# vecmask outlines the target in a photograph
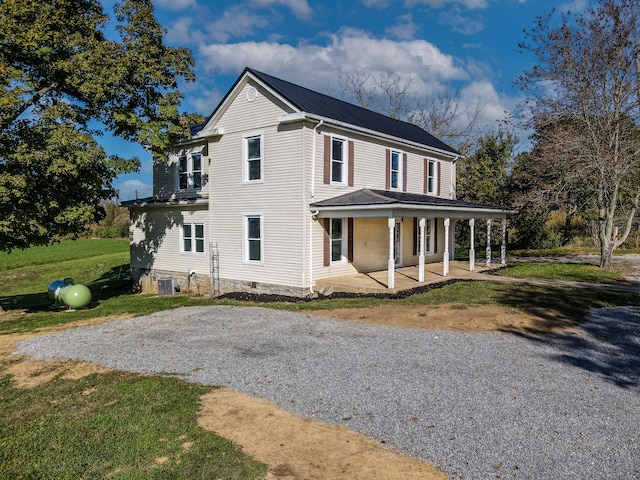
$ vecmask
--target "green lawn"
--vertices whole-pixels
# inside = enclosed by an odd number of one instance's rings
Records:
[[[498,272],[501,275],[519,278],[531,278],[573,281],[595,283],[620,284],[625,283],[625,275],[629,268],[618,264],[610,270],[601,268],[593,264],[570,263],[534,262],[526,262],[524,263],[512,263],[506,268]]]
[[[170,378],[148,377],[114,371],[103,374],[93,374],[78,380],[64,380],[59,378],[29,389],[17,388],[11,384],[9,374],[0,378],[0,406],[4,418],[0,425],[0,479],[33,478],[70,478],[156,479],[161,478],[256,479],[265,477],[267,467],[239,452],[230,442],[197,426],[200,396],[212,390],[205,387]]]
[[[0,407],[3,417],[0,427],[0,478],[206,478],[251,479],[264,478],[266,467],[241,453],[225,440],[197,426],[198,398],[211,389],[171,378],[143,376],[120,372],[97,374],[75,381],[58,378],[31,389],[14,387],[6,370],[17,359],[0,357]],[[163,297],[131,294],[127,240],[82,240],[0,256],[1,307],[9,313],[0,318],[0,334],[24,333],[77,320],[114,315],[143,315],[180,306],[232,304],[248,306],[252,303],[182,295]],[[578,323],[594,308],[622,305],[640,305],[640,295],[551,287],[513,285],[496,282],[461,282],[402,299],[374,298],[337,298],[303,302],[259,304],[266,307],[300,311],[319,309],[371,307],[384,304],[407,305],[499,305],[511,308],[542,312],[549,317],[559,317]],[[510,266],[505,274],[597,282],[620,282],[620,272],[605,272],[593,266],[529,263]],[[75,311],[54,309],[46,293],[50,281],[66,277],[73,277],[90,288],[94,299],[87,309]]]

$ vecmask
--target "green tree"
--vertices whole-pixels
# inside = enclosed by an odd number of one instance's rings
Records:
[[[494,133],[486,133],[477,140],[477,146],[473,154],[458,160],[457,167],[457,187],[456,195],[458,199],[467,201],[498,205],[509,206],[509,169],[518,140],[512,133],[501,130]]]
[[[176,136],[188,134],[187,125],[181,124],[178,109],[183,96],[178,89],[180,81],[193,81],[193,62],[189,50],[163,45],[164,30],[155,18],[151,0],[125,0],[115,6],[112,18],[105,12],[99,0],[57,0],[53,3],[32,0],[2,0],[0,4],[0,199],[0,251],[47,243],[62,235],[78,235],[103,214],[100,203],[116,196],[113,181],[119,173],[136,171],[140,160],[109,156],[96,140],[104,131],[146,146],[156,156],[161,156]]]
[[[636,0],[599,0],[595,7],[577,16],[566,14],[558,19],[555,13],[539,18],[531,29],[526,31],[526,40],[521,46],[523,51],[532,53],[536,60],[534,67],[520,78],[520,82],[530,101],[531,125],[539,136],[538,142],[549,170],[565,173],[553,177],[567,180],[557,185],[582,190],[580,197],[590,199],[589,208],[596,212],[602,267],[611,267],[612,251],[626,240],[640,206],[640,137],[637,130],[640,116],[640,6]],[[562,125],[568,128],[554,128]]]

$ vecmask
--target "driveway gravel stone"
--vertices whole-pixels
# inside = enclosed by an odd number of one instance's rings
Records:
[[[264,308],[218,306],[183,308],[132,319],[79,328],[20,342],[17,352],[41,359],[80,359],[127,371],[172,374],[201,384],[226,386],[270,401],[300,416],[347,426],[436,465],[453,479],[640,479],[640,307],[625,307],[596,310],[581,329],[538,338],[504,333],[467,333],[408,329],[343,321]]]

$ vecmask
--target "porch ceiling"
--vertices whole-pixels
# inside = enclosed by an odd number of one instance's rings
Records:
[[[430,217],[434,216],[456,218],[483,218],[504,219],[507,215],[516,212],[505,207],[439,198],[434,196],[402,192],[367,189],[360,190],[310,204],[311,209],[318,211],[317,218],[336,217]]]

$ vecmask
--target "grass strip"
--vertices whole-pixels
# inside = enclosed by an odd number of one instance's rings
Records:
[[[611,269],[604,269],[592,264],[576,263],[534,262],[524,262],[520,263],[512,263],[497,273],[500,275],[518,278],[530,278],[571,281],[593,283],[620,284],[626,283],[624,276],[630,272],[630,266],[622,264],[617,264]]]
[[[228,441],[197,426],[198,398],[212,389],[171,378],[149,377],[119,372],[111,372],[104,374],[94,374],[79,380],[66,380],[58,378],[30,389],[23,389],[12,385],[9,374],[0,379],[0,408],[4,414],[0,426],[0,479],[28,478],[86,478],[142,479],[180,478],[199,479],[262,479],[267,470],[266,466],[241,453]]]
[[[85,258],[114,253],[119,253],[126,254],[125,263],[128,263],[129,241],[126,239],[82,239],[65,241],[46,246],[31,247],[25,250],[13,250],[9,253],[4,252],[0,252],[0,271],[4,271],[27,266],[51,264],[81,258]]]

